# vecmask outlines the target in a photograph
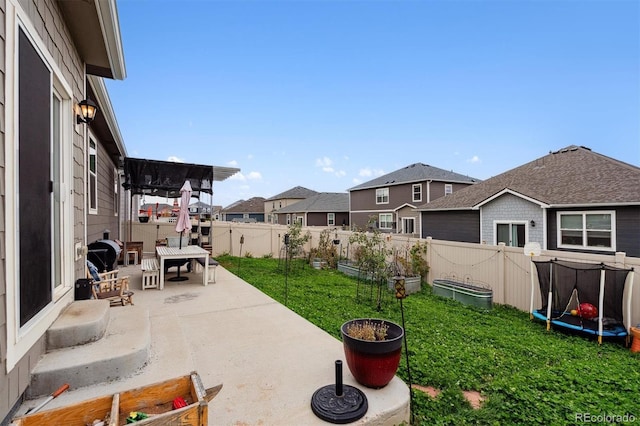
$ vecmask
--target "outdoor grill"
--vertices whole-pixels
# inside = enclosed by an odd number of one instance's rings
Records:
[[[104,239],[100,239],[88,245],[88,250],[87,259],[93,263],[100,271],[110,271],[114,269],[115,263],[119,256],[122,249],[120,247],[115,241]]]

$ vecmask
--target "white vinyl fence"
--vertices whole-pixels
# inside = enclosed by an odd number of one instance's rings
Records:
[[[492,289],[494,302],[513,306],[527,312],[530,308],[532,273],[534,282],[534,309],[540,308],[541,302],[535,268],[531,268],[531,258],[525,254],[522,248],[477,244],[413,238],[398,234],[389,234],[386,239],[387,248],[399,250],[420,241],[428,243],[427,259],[430,269],[427,281],[446,278]],[[241,223],[214,221],[212,232],[212,255],[216,256],[225,253],[237,256],[261,257],[265,256],[282,257],[283,253],[283,239],[288,230],[288,226],[259,223]],[[534,260],[558,259],[578,262],[601,263],[622,268],[636,268],[633,286],[633,293],[624,295],[632,298],[632,325],[640,324],[640,258],[626,257],[623,252],[612,255],[600,255],[562,251],[543,250]],[[145,224],[134,222],[131,227],[131,241],[143,241],[143,251],[148,255],[154,254],[156,240],[177,235],[174,224],[153,222]],[[305,248],[306,252],[317,245],[321,231],[330,229],[331,239],[341,240],[336,247],[341,258],[352,257],[352,248],[348,242],[351,232],[340,228],[304,227],[303,232],[310,232],[311,238]]]

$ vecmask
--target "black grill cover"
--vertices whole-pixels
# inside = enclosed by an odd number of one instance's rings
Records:
[[[103,240],[98,240],[88,245],[88,251],[87,258],[101,271],[110,271],[114,269],[116,261],[121,251],[120,245],[111,240]]]

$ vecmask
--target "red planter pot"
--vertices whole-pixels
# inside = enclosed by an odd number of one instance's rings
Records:
[[[354,338],[347,335],[347,328],[350,324],[367,321],[372,322],[383,322],[379,319],[354,319],[343,324],[341,328],[346,361],[350,371],[358,383],[371,388],[380,388],[386,386],[394,377],[400,362],[404,331],[402,327],[389,321],[383,321],[388,325],[387,338],[383,341],[371,341]]]

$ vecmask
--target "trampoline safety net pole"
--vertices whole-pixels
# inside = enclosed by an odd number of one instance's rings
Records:
[[[602,267],[600,275],[600,287],[599,296],[598,329],[598,343],[600,344],[602,343],[603,327],[603,306],[605,287],[605,269]]]

